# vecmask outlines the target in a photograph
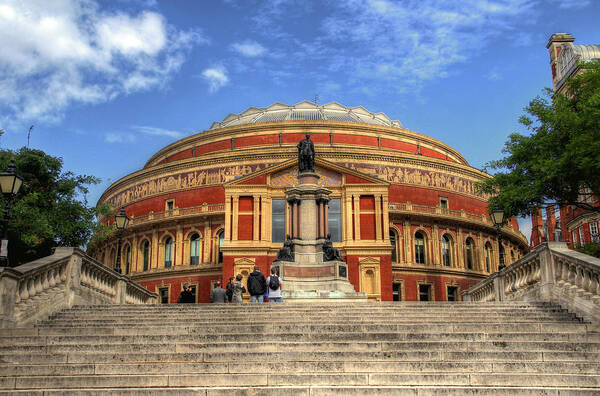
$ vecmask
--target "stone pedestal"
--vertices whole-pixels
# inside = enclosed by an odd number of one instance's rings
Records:
[[[336,260],[332,261],[324,261],[323,248],[328,231],[327,222],[327,204],[331,191],[317,185],[319,177],[316,173],[304,172],[299,175],[299,181],[298,185],[286,191],[286,198],[290,206],[290,219],[291,237],[294,254],[294,261],[276,261],[271,266],[277,268],[283,282],[283,294],[284,300],[321,302],[322,301],[340,300],[367,301],[366,293],[356,292],[353,286],[348,280],[348,268],[345,262]]]

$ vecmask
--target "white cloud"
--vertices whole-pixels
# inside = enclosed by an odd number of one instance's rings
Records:
[[[186,133],[178,131],[170,130],[156,127],[146,126],[132,126],[131,129],[134,132],[129,132],[117,133],[113,132],[105,134],[104,140],[109,143],[116,143],[133,142],[137,140],[141,133],[143,135],[160,136],[164,136],[176,139],[186,136]]]
[[[491,81],[498,81],[502,79],[502,76],[500,72],[499,72],[497,68],[494,68],[488,72],[484,77]]]
[[[174,138],[180,138],[186,135],[186,134],[182,132],[164,129],[155,127],[145,126],[134,126],[133,129],[148,135],[162,136],[166,136]]]
[[[0,124],[40,121],[58,121],[63,117],[66,109],[74,103],[98,103],[111,100],[120,95],[163,86],[184,62],[186,52],[195,45],[207,41],[196,31],[182,32],[168,25],[163,16],[156,12],[144,11],[134,15],[121,12],[109,12],[101,10],[95,0],[29,0],[25,2],[17,0],[5,0],[0,6],[0,46],[2,53],[0,63]]]
[[[231,46],[233,50],[244,56],[251,57],[256,57],[261,55],[265,53],[267,49],[260,44],[254,41],[249,40],[239,43],[235,43]]]
[[[131,142],[135,141],[135,137],[133,134],[127,133],[106,133],[105,136],[105,141],[109,143],[116,143]]]
[[[590,5],[591,4],[591,0],[554,0],[555,3],[558,3],[559,8],[565,9],[574,8],[584,8]]]
[[[217,91],[228,83],[229,79],[227,75],[227,71],[224,66],[214,66],[216,67],[205,69],[202,73],[202,77],[208,82],[209,86],[209,90],[212,94]]]

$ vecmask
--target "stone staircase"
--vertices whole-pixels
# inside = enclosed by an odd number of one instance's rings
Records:
[[[600,333],[559,307],[543,303],[504,302],[500,303],[382,302],[384,303],[196,305],[116,305],[82,306],[62,311],[35,327],[3,330],[0,337],[0,394],[55,395],[279,395],[412,395],[515,394],[573,395],[600,394]]]

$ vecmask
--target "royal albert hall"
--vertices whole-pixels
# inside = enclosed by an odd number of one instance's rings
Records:
[[[310,102],[302,102],[292,106],[276,103],[266,108],[250,108],[239,114],[231,114],[205,131],[182,139],[162,149],[150,158],[143,168],[113,183],[101,196],[99,204],[108,202],[117,209],[124,207],[130,221],[122,236],[121,267],[132,279],[159,295],[162,303],[175,303],[184,283],[191,285],[198,302],[208,302],[211,289],[218,280],[225,282],[234,274],[248,275],[257,264],[266,275],[290,231],[291,211],[284,192],[298,182],[297,144],[309,134],[315,148],[315,171],[320,177],[317,184],[331,191],[328,204],[327,223],[333,244],[347,264],[347,277],[357,291],[365,292],[371,301],[459,300],[463,291],[497,270],[501,248],[508,266],[527,252],[528,244],[513,218],[503,229],[502,247],[498,245],[497,232],[487,213],[487,199],[477,193],[476,183],[491,176],[472,167],[458,151],[437,139],[407,129],[382,113],[372,113],[362,107],[346,107],[334,102],[320,106]],[[105,241],[88,253],[109,267],[114,268],[118,243],[115,237]]]

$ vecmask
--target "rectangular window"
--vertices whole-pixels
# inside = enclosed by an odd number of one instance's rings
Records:
[[[573,231],[572,232],[572,241],[573,245],[577,245],[579,244],[577,238],[577,234],[575,230]]]
[[[190,285],[189,287],[192,294],[195,302],[197,302],[197,292],[196,285]]]
[[[341,242],[342,238],[342,228],[341,205],[341,199],[331,199],[328,204],[328,226],[331,237],[331,242]]]
[[[591,222],[593,223],[589,223],[590,232],[591,236],[591,241],[594,242],[599,242],[598,227],[596,222]]]
[[[169,302],[169,289],[165,287],[166,288],[159,288],[159,293],[161,304],[168,304]]]
[[[431,301],[431,285],[430,285],[423,284],[419,285],[419,300],[422,301]]]
[[[272,199],[272,242],[284,242],[286,234],[285,223],[286,200],[282,199]]]
[[[402,287],[401,289],[402,284],[400,283],[393,283],[393,301],[402,301]]]
[[[174,200],[170,199],[172,200],[168,200],[167,199],[165,208],[168,213],[169,216],[173,214],[174,204]]]
[[[585,242],[585,238],[584,233],[583,226],[581,227],[579,227],[579,233],[580,243],[582,246]]]
[[[447,286],[447,301],[458,301],[458,287],[454,286]]]

